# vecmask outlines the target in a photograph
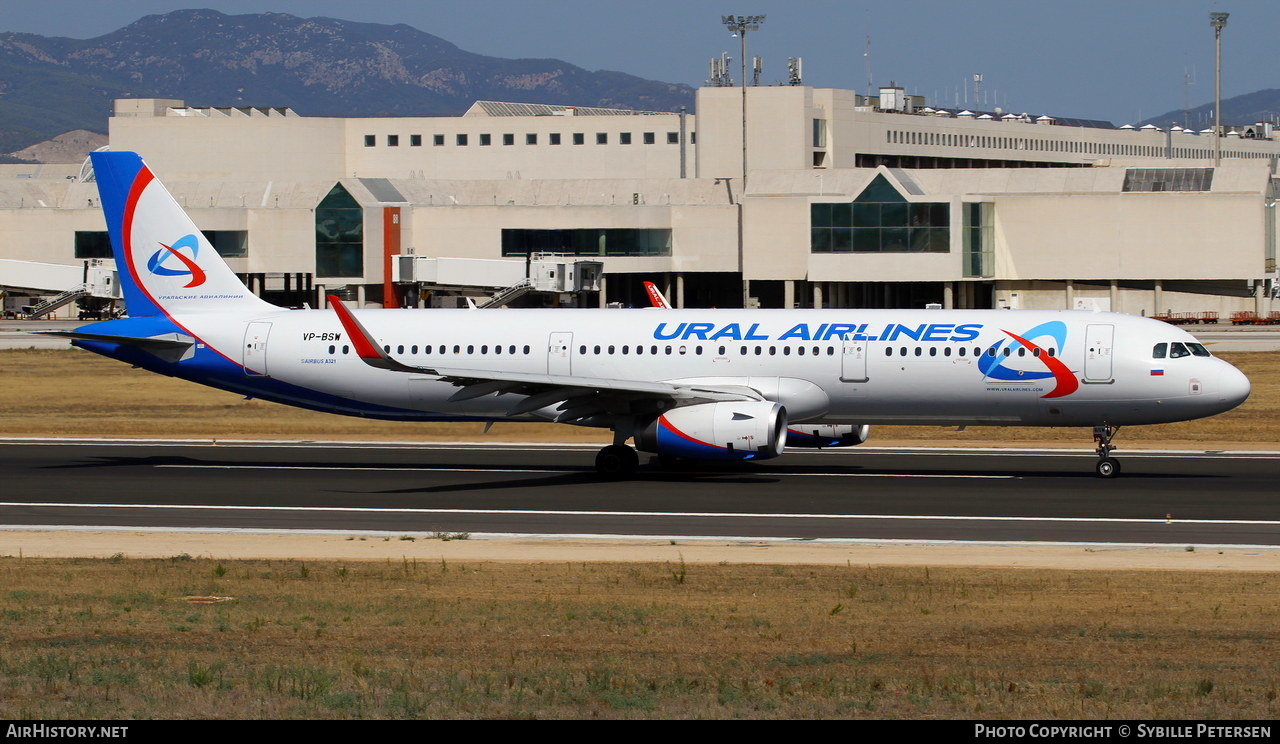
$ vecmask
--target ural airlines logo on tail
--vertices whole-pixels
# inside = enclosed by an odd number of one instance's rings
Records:
[[[1011,339],[993,347],[995,355],[983,355],[978,362],[979,369],[987,379],[1011,382],[1031,382],[1053,378],[1056,383],[1054,389],[1040,397],[1047,398],[1063,397],[1075,392],[1079,387],[1079,381],[1061,360],[1032,341],[1047,336],[1054,342],[1055,353],[1060,353],[1065,349],[1067,327],[1062,321],[1050,321],[1037,326],[1020,335],[1004,330]],[[1016,357],[1011,353],[1006,355],[1006,350],[1010,351],[1019,347],[1025,349],[1034,359],[1045,367],[1046,371],[1013,368],[1008,365],[1018,359],[1027,360],[1025,356]]]
[[[191,276],[191,280],[183,288],[193,288],[202,285],[206,280],[206,274],[194,260],[198,254],[199,242],[194,234],[187,234],[170,245],[160,244],[161,248],[151,255],[147,261],[147,271],[159,276]],[[185,268],[174,268],[171,257],[181,264]],[[182,248],[190,249],[190,257],[180,252]]]

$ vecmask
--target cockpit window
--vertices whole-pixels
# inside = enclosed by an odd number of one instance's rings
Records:
[[[1170,358],[1180,358],[1190,356],[1192,352],[1181,342],[1176,342],[1171,344],[1170,345]]]
[[[1190,349],[1193,355],[1200,357],[1208,357],[1212,356],[1208,350],[1201,343],[1187,343],[1188,348]]]
[[[1154,346],[1152,356],[1156,359],[1161,359],[1166,358],[1168,345],[1167,343],[1159,343]]]

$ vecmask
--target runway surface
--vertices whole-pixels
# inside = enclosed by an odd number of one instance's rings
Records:
[[[408,534],[455,532],[514,535],[691,537],[868,541],[1280,547],[1280,453],[1119,452],[1125,472],[1113,481],[1093,477],[1094,454],[1086,451],[851,448],[818,452],[790,451],[780,459],[752,465],[670,472],[644,467],[633,481],[604,481],[592,471],[595,446],[467,444],[360,445],[0,440],[0,528],[79,527],[269,531],[282,530]]]

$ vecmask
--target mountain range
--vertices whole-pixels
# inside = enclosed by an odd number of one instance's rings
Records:
[[[1280,89],[1266,89],[1222,100],[1222,125],[1246,126],[1261,122],[1275,122],[1277,116],[1280,112]],[[1150,123],[1162,128],[1176,124],[1180,126],[1201,130],[1213,127],[1213,104],[1209,103],[1185,110],[1176,109],[1138,123],[1139,127]]]
[[[0,154],[0,163],[77,157],[67,146],[92,139],[85,132],[105,134],[113,99],[135,97],[178,98],[193,106],[288,106],[303,115],[344,117],[461,115],[476,99],[665,111],[693,108],[694,90],[689,86],[652,81],[619,72],[587,70],[557,59],[504,59],[467,52],[441,38],[403,24],[387,25],[275,13],[228,15],[212,10],[180,10],[146,17],[109,34],[85,40],[0,31]],[[1274,119],[1280,112],[1280,90],[1269,89],[1222,100],[1224,124],[1246,125]],[[1211,103],[1183,112],[1180,108],[1138,123],[1166,127],[1174,123],[1201,129],[1212,125]],[[65,133],[63,141],[33,148]]]
[[[113,99],[133,97],[179,98],[194,106],[287,106],[307,116],[427,116],[460,114],[476,100],[498,100],[663,111],[692,108],[694,89],[611,71],[589,71],[557,59],[504,59],[471,53],[433,35],[403,24],[387,25],[269,13],[230,16],[213,10],[182,10],[145,17],[112,33],[86,40],[0,32],[0,153],[12,152],[75,129],[105,132]]]

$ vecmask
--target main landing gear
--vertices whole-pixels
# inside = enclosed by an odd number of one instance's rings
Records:
[[[1111,443],[1112,439],[1119,429],[1106,424],[1093,427],[1093,437],[1097,445],[1096,452],[1099,458],[1096,464],[1095,469],[1097,476],[1103,478],[1113,478],[1119,475],[1121,469],[1119,461],[1112,458],[1110,454],[1115,448]]]
[[[613,444],[600,450],[596,457],[595,464],[597,472],[606,477],[619,479],[629,477],[635,474],[639,464],[639,456],[633,448],[624,444]]]

